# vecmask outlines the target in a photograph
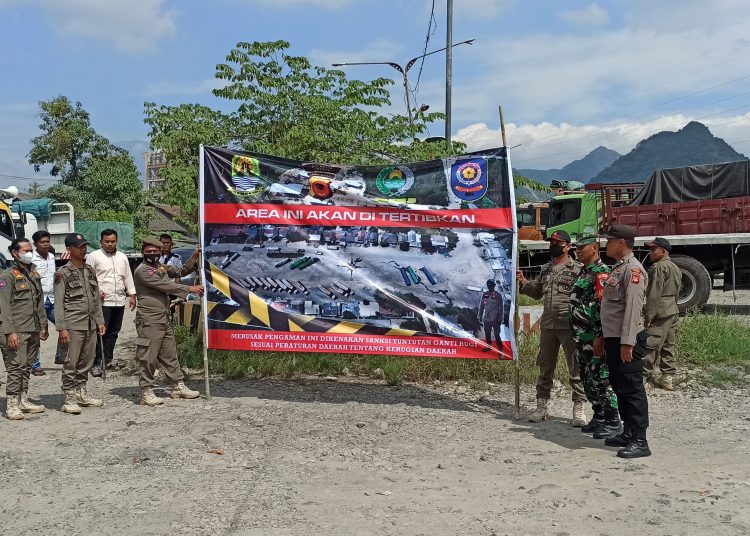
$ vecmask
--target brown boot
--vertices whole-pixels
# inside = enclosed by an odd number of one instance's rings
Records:
[[[541,422],[547,419],[547,411],[548,399],[541,398],[537,398],[537,404],[536,408],[533,412],[529,414],[528,418],[529,422],[534,422],[536,423]]]

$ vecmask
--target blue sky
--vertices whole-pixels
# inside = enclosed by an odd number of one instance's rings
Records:
[[[455,0],[454,41],[476,38],[475,45],[454,48],[453,135],[475,148],[499,144],[497,105],[504,107],[516,167],[561,167],[601,144],[625,153],[642,138],[661,130],[676,130],[692,119],[700,120],[746,155],[750,152],[750,13],[745,0],[616,0],[595,2],[571,0]],[[143,101],[171,104],[197,102],[217,107],[226,105],[212,97],[214,68],[238,41],[290,40],[293,52],[326,66],[335,61],[405,61],[422,53],[432,0],[92,0],[0,0],[0,174],[36,177],[26,160],[29,139],[37,134],[38,102],[61,94],[82,102],[99,132],[138,151],[144,149],[148,131],[143,123]],[[441,111],[444,106],[444,55],[438,53],[425,61],[416,101]],[[435,0],[436,24],[428,49],[441,48],[445,42],[445,0]],[[351,77],[366,78],[396,74],[386,66],[347,68]],[[393,109],[403,111],[403,92],[394,85]],[[27,182],[0,176],[0,185]],[[432,134],[442,135],[443,125],[435,125]],[[418,67],[409,74],[416,84]]]

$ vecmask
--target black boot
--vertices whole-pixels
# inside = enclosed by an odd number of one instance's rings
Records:
[[[605,439],[604,443],[606,446],[617,447],[626,447],[631,442],[632,438],[629,426],[626,423],[622,432],[614,436],[608,437]]]
[[[623,432],[622,424],[620,420],[618,411],[611,409],[605,412],[605,424],[593,433],[593,439],[606,439],[617,435]]]
[[[596,431],[603,426],[606,420],[605,416],[602,410],[598,408],[594,408],[594,413],[591,420],[585,425],[580,429],[584,433],[591,433]]]
[[[651,454],[646,437],[646,429],[641,429],[634,432],[630,442],[622,449],[618,450],[617,455],[618,457],[627,459],[634,458],[647,457],[651,455]]]

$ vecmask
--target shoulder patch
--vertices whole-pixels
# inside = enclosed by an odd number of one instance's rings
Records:
[[[639,284],[641,279],[641,272],[640,268],[635,268],[631,269],[631,277],[630,279],[631,283],[635,284]]]
[[[63,276],[61,272],[57,271],[54,276],[54,280],[56,283],[60,283],[63,279]]]
[[[4,280],[0,280],[0,289],[6,288],[7,284]]]
[[[152,268],[150,268],[146,271],[147,275],[147,276],[152,277],[156,275],[158,271]]]
[[[595,280],[595,292],[598,300],[602,301],[604,293],[604,286],[606,282],[609,277],[609,273],[597,273]]]

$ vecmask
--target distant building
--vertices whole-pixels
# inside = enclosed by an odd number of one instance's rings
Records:
[[[304,301],[304,315],[316,316],[320,315],[320,307],[316,304],[309,300]]]
[[[321,312],[322,316],[331,317],[340,317],[340,304],[333,302],[326,302],[321,305]]]
[[[166,156],[162,151],[144,152],[145,164],[145,177],[144,186],[146,190],[156,189],[163,187],[165,183],[165,179],[161,178],[159,174],[160,170],[164,168],[167,163]]]

